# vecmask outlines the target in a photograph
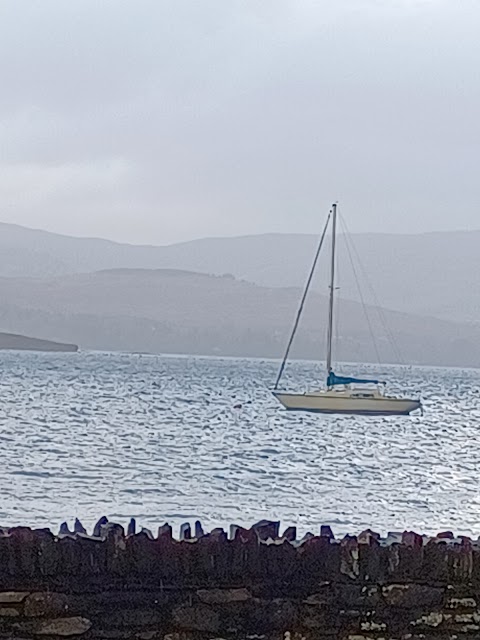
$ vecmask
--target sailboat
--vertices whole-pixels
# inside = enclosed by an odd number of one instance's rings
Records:
[[[364,379],[352,377],[338,376],[333,372],[332,351],[333,342],[336,251],[337,205],[334,204],[327,220],[307,283],[291,337],[278,375],[273,394],[287,410],[333,414],[368,415],[373,416],[408,415],[413,411],[423,409],[420,400],[389,396],[385,394],[385,383],[375,379]],[[279,386],[309,289],[330,220],[332,224],[329,309],[328,324],[326,369],[327,371],[326,388],[301,394],[297,393],[280,391]]]

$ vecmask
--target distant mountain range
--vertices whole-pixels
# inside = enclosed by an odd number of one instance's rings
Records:
[[[301,293],[300,288],[269,288],[225,276],[212,276],[184,271],[169,270],[117,269],[45,278],[0,278],[0,327],[6,331],[20,332],[53,340],[78,343],[82,348],[160,353],[184,353],[222,355],[278,357],[282,355]],[[370,325],[366,322],[362,305],[354,301],[340,300],[335,348],[335,357],[340,360],[375,362],[377,358],[372,332],[381,362],[397,362],[397,350],[409,364],[420,363],[474,366],[480,362],[480,327],[367,307]],[[327,298],[314,293],[307,304],[293,355],[304,358],[324,358]],[[395,337],[395,345],[391,344],[384,320]]]
[[[126,245],[99,239],[74,238],[0,223],[0,276],[49,277],[117,268],[176,269],[217,275],[228,274],[267,287],[303,287],[318,238],[308,235],[270,235],[207,239],[160,247]],[[349,252],[344,236],[339,236],[339,255],[340,295],[347,299],[360,300],[356,281],[361,284],[364,299],[370,303],[412,314],[431,316],[457,322],[480,323],[480,231],[394,235],[365,233],[349,236],[352,244]],[[323,253],[315,286],[319,292],[326,292],[327,252]],[[369,281],[373,285],[378,301],[370,293]],[[351,257],[357,274],[351,268]]]
[[[125,245],[99,239],[76,238],[0,223],[0,329],[94,349],[281,357],[318,239],[307,235],[274,235],[208,239],[161,247]],[[359,234],[339,237],[339,304],[336,357],[343,360],[398,362],[400,352],[407,363],[470,366],[480,366],[480,231],[411,235]],[[318,292],[310,297],[293,354],[299,357],[323,357],[325,339],[328,251],[324,250],[313,289]]]

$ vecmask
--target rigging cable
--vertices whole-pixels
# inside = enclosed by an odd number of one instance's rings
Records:
[[[345,239],[345,244],[351,265],[362,306],[374,348],[378,364],[381,364],[380,357],[373,329],[371,322],[364,299],[356,269],[351,251],[347,228],[342,216],[340,216],[340,221]]]
[[[308,293],[316,268],[318,260],[323,244],[327,230],[331,215],[331,211],[329,214],[322,234],[319,243],[308,279],[304,290],[299,308],[296,317],[291,335],[285,353],[277,378],[275,383],[274,390],[277,390],[285,369],[286,364],[298,327]]]
[[[389,326],[385,316],[384,309],[380,306],[379,301],[374,288],[363,264],[360,258],[351,234],[348,228],[346,221],[342,219],[342,225],[350,243],[354,252],[359,266],[362,272],[363,277],[369,287],[373,300],[375,306],[378,312],[379,318],[391,347],[395,358],[396,358],[399,364],[404,365],[405,363],[394,335]]]
[[[332,362],[335,362],[334,353],[339,357],[340,331],[339,333],[340,325],[340,295],[336,294],[334,302],[334,324],[333,341]],[[342,264],[339,258],[339,252],[337,248],[335,259],[335,267],[336,281],[339,285],[334,287],[334,291],[338,292],[341,290],[342,276],[343,273],[342,268]],[[327,329],[327,341],[328,339],[328,326]],[[338,213],[338,217],[340,220],[340,214]]]

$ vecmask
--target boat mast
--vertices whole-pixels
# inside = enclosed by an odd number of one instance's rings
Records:
[[[337,210],[337,204],[332,204],[332,238],[331,261],[330,297],[329,302],[329,316],[328,327],[327,350],[327,360],[326,364],[327,372],[327,376],[332,370],[332,351],[333,333],[334,311],[335,272],[336,256],[336,232]]]

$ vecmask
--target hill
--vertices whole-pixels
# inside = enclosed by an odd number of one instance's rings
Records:
[[[83,348],[161,353],[190,353],[219,355],[280,357],[283,353],[301,293],[297,288],[267,288],[226,276],[218,277],[176,270],[122,269],[47,278],[0,278],[0,325],[4,330],[31,333],[53,340],[79,343]],[[398,349],[407,363],[476,366],[480,363],[480,331],[477,327],[390,311],[381,311],[372,307],[368,309],[371,328],[365,320],[362,305],[348,300],[339,300],[338,340],[335,346],[336,357],[342,360],[377,361],[369,329],[375,334],[381,362],[397,362],[396,351],[388,341],[388,333],[382,323],[383,315],[396,339]],[[313,293],[306,308],[293,355],[305,358],[322,358],[325,346],[327,298]]]
[[[318,238],[307,235],[273,235],[207,239],[162,247],[126,245],[98,239],[74,238],[1,223],[0,228],[0,275],[19,277],[47,277],[118,268],[181,269],[218,275],[227,273],[266,287],[294,287],[303,286]],[[375,298],[369,295],[368,281],[372,282],[380,305],[411,314],[426,315],[456,322],[480,323],[480,281],[477,276],[480,271],[480,231],[396,235],[364,233],[350,236],[355,248],[350,250],[355,263],[357,253],[364,268],[357,266],[357,279],[350,265],[350,256],[343,235],[339,237],[340,288],[344,298],[359,300],[356,281],[360,281],[366,299],[374,305]],[[326,254],[319,267],[320,276],[315,285],[318,291],[325,292]]]
[[[60,343],[42,339],[28,337],[28,336],[6,333],[0,332],[0,350],[20,350],[31,351],[54,352],[74,352],[78,351],[78,346],[73,344]]]

